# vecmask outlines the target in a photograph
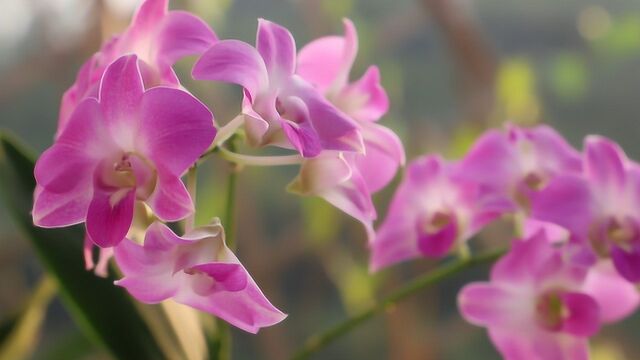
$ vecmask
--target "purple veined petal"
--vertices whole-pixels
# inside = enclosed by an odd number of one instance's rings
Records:
[[[557,177],[553,180],[541,191],[532,195],[531,204],[531,217],[537,220],[549,222],[559,225],[567,229],[579,238],[586,238],[588,227],[593,218],[593,197],[589,186],[582,177],[574,175],[566,174]]]
[[[635,283],[640,282],[640,244],[632,244],[629,249],[623,249],[615,245],[611,247],[611,256],[616,269],[620,275],[630,282]]]
[[[192,71],[192,76],[198,80],[206,80],[219,81],[237,84],[243,87],[250,96],[253,102],[259,93],[267,88],[269,81],[266,65],[257,50],[250,45],[237,40],[223,40],[216,43],[207,50],[197,61]]]
[[[315,86],[324,93],[332,87],[338,90],[343,88],[347,84],[349,74],[357,53],[358,47],[358,42],[357,33],[353,24],[349,19],[344,19],[344,36],[328,36],[317,39],[304,46],[298,53],[298,58],[297,73]]]
[[[260,290],[253,280],[243,267],[241,271],[245,274],[246,285],[243,289],[239,289],[235,291],[217,290],[215,284],[212,292],[207,292],[200,294],[193,290],[181,291],[175,296],[175,300],[180,303],[191,306],[214,315],[245,331],[252,333],[256,333],[263,327],[271,326],[280,322],[287,316],[272,305]]]
[[[640,294],[634,285],[619,275],[610,260],[602,260],[590,269],[581,291],[592,297],[599,305],[601,320],[606,323],[616,322],[632,314],[637,308],[640,303]]]
[[[256,42],[256,48],[263,60],[269,74],[276,79],[288,77],[295,72],[296,60],[296,47],[294,38],[288,30],[282,26],[264,19],[259,19]]]
[[[457,300],[459,311],[465,320],[475,325],[487,327],[510,327],[516,319],[522,315],[511,313],[518,308],[513,306],[521,301],[507,290],[489,283],[481,282],[476,282],[464,286],[459,293]]]
[[[161,167],[156,167],[157,179],[156,188],[147,200],[145,201],[159,218],[164,221],[177,221],[183,219],[193,213],[194,207],[192,200],[185,186],[178,176],[172,174],[167,170]]]
[[[293,91],[305,104],[309,114],[310,122],[318,136],[322,149],[329,150],[352,151],[364,153],[364,148],[363,139],[357,124],[325,99],[314,88],[299,77],[293,77]]]
[[[94,181],[94,191],[93,196],[88,208],[87,213],[86,226],[88,235],[95,244],[102,248],[111,247],[116,245],[124,239],[130,228],[133,218],[133,211],[135,200],[135,189],[129,188],[116,189],[105,187],[98,182],[100,181]]]
[[[36,186],[34,197],[34,203],[32,213],[33,221],[36,226],[47,228],[64,227],[80,223],[84,221],[86,217],[88,207],[92,197],[92,189],[91,180],[87,179],[86,183],[87,187],[78,186],[78,191],[67,193],[53,193],[45,189],[40,186]]]
[[[585,170],[587,178],[597,187],[607,194],[621,194],[625,183],[625,169],[627,161],[626,156],[621,148],[613,142],[605,138],[597,136],[588,136],[585,140],[585,148],[584,152]]]
[[[459,237],[458,222],[455,215],[444,215],[448,218],[445,225],[435,231],[430,231],[426,229],[429,225],[424,223],[424,221],[431,221],[431,218],[424,219],[419,219],[416,223],[416,230],[417,234],[418,248],[422,253],[425,256],[438,258],[447,255],[452,249]]]
[[[358,172],[354,172],[348,181],[342,183],[334,187],[320,193],[321,197],[334,206],[362,223],[369,239],[373,237],[373,222],[377,217],[377,213],[372,201],[370,193],[363,178]]]
[[[327,151],[314,158],[310,158],[305,160],[302,165],[299,174],[293,182],[288,186],[288,190],[297,193],[305,195],[316,195],[335,187],[344,182],[348,181],[352,176],[352,169],[349,163],[345,160],[344,155],[339,152]]]
[[[252,107],[250,96],[246,89],[243,100],[243,112],[245,121],[244,126],[247,136],[247,142],[252,146],[256,147],[262,145],[265,136],[270,128],[270,124],[259,114]]]
[[[299,97],[293,96],[285,97],[281,102],[282,106],[286,109],[286,112],[280,120],[280,125],[287,139],[289,144],[303,156],[310,158],[317,156],[322,151],[321,142],[310,120],[310,116],[307,106]]]
[[[176,176],[181,176],[186,169],[193,164],[212,142],[216,134],[216,130],[213,125],[213,116],[207,107],[187,92],[177,89],[158,87],[147,91],[143,96],[140,108],[140,137],[138,146],[143,148],[143,152],[155,163],[159,163],[164,168]]]
[[[568,316],[563,321],[561,331],[580,337],[589,337],[597,333],[600,327],[600,310],[597,302],[590,296],[582,293],[571,292],[560,295],[561,300],[568,312]]]
[[[184,11],[170,11],[164,18],[155,40],[158,44],[157,56],[159,62],[167,66],[171,66],[180,59],[189,55],[199,55],[206,51],[218,38],[211,28],[200,18]]]
[[[389,109],[389,100],[386,92],[380,82],[380,73],[377,66],[370,66],[362,77],[354,83],[346,86],[342,93],[338,95],[339,98],[334,100],[339,104],[340,108],[356,120],[363,122],[371,122],[379,120]]]
[[[355,164],[366,183],[369,190],[374,193],[385,187],[395,176],[399,166],[404,165],[405,161],[405,155],[403,146],[397,135],[389,129],[380,125],[371,123],[362,126],[361,130],[364,141],[366,154],[355,156]]]
[[[138,64],[138,58],[134,55],[127,55],[119,58],[108,66],[101,81],[99,97],[100,104],[105,117],[105,121],[109,126],[114,137],[118,138],[122,137],[126,138],[135,137],[136,122],[138,109],[144,89],[143,81]]]
[[[194,266],[191,269],[205,273],[214,280],[214,289],[220,291],[220,290],[234,292],[240,291],[246,288],[248,284],[247,273],[240,264],[234,263],[210,263],[206,264],[202,264]]]

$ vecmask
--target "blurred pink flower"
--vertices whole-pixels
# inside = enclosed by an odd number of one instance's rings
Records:
[[[488,328],[490,338],[505,359],[575,360],[588,359],[588,338],[599,330],[602,319],[601,308],[598,302],[599,298],[587,293],[583,288],[587,274],[587,268],[571,264],[564,259],[560,248],[552,247],[543,230],[531,238],[514,242],[511,251],[497,262],[492,269],[489,282],[479,282],[466,285],[459,294],[458,302],[461,313],[466,320],[476,325]],[[606,294],[610,299],[612,294]],[[598,291],[603,289],[592,289]]]
[[[636,282],[640,281],[640,209],[637,205],[640,201],[640,167],[628,160],[622,149],[612,141],[598,136],[588,136],[585,141],[583,174],[560,176],[533,199],[532,217],[557,224],[568,229],[573,239],[590,245],[594,252],[602,258],[611,258],[618,272],[629,281]]]
[[[493,192],[486,192],[476,183],[462,176],[457,165],[444,162],[439,156],[426,156],[413,161],[408,165],[405,177],[392,199],[388,214],[370,245],[372,254],[370,264],[372,270],[377,270],[405,260],[422,256],[433,257],[444,257],[456,246],[460,245],[487,224],[505,213],[514,210],[509,200]]]
[[[555,130],[548,126],[542,124],[532,128],[524,128],[513,125],[508,125],[506,131],[490,130],[480,137],[469,152],[461,162],[460,166],[468,177],[496,191],[506,192],[523,210],[528,211],[531,196],[545,187],[555,177],[561,174],[570,173],[579,174],[581,170],[581,158],[580,153],[571,147]]]
[[[182,237],[177,236],[166,226],[157,222],[148,227],[143,245],[139,245],[129,240],[122,241],[115,249],[115,259],[125,277],[115,283],[125,288],[138,300],[145,303],[157,303],[171,298],[175,301],[215,315],[239,328],[252,333],[257,333],[260,328],[273,325],[283,320],[286,316],[268,301],[249,274],[236,257],[225,245],[224,231],[219,222],[215,221],[211,225],[194,229]]]
[[[71,116],[67,125],[54,144],[41,155],[36,164],[35,175],[38,186],[36,190],[33,211],[34,224],[43,227],[59,227],[84,222],[91,240],[100,247],[114,246],[124,238],[131,225],[135,200],[144,201],[161,220],[174,221],[185,217],[193,211],[192,201],[180,178],[210,144],[216,133],[211,112],[189,93],[174,88],[158,87],[145,91],[137,57],[130,55],[119,58],[107,68],[101,82],[98,99],[88,98],[82,101]]]
[[[84,98],[98,96],[98,85],[107,66],[122,55],[133,54],[137,55],[140,60],[140,66],[146,88],[160,85],[179,87],[179,80],[171,67],[184,56],[200,54],[210,47],[217,39],[216,35],[204,21],[192,14],[182,11],[168,11],[168,0],[145,0],[135,14],[129,27],[124,33],[109,40],[81,67],[75,82],[63,95],[60,111],[57,136],[60,135],[74,110]]]
[[[238,84],[244,88],[243,112],[245,129],[247,133],[249,143],[254,146],[274,145],[297,150],[303,157],[315,157],[324,149],[351,151],[362,151],[362,137],[355,122],[328,102],[313,86],[295,74],[296,62],[296,45],[290,32],[280,25],[261,19],[258,26],[256,48],[238,40],[224,40],[215,44],[203,54],[194,67],[193,74],[195,79],[220,81]]]
[[[351,21],[344,19],[345,36],[328,36],[313,41],[301,49],[298,55],[297,73],[312,84],[325,95],[328,100],[357,122],[364,140],[364,154],[354,153],[340,153],[336,151],[323,151],[318,157],[304,161],[299,175],[290,186],[290,190],[306,195],[317,195],[363,223],[370,237],[372,236],[372,223],[376,218],[376,212],[371,199],[371,194],[385,187],[394,177],[399,166],[404,164],[405,158],[403,146],[396,134],[389,129],[374,123],[388,111],[389,104],[387,95],[380,83],[380,75],[377,67],[371,66],[362,78],[353,83],[349,83],[349,75],[357,53],[358,45],[357,33]],[[329,176],[328,170],[333,171],[333,175]]]

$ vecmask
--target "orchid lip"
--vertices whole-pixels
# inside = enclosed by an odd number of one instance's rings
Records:
[[[560,331],[564,321],[569,315],[569,310],[563,302],[559,291],[551,291],[539,297],[536,306],[536,311],[538,323],[544,328],[551,331]]]

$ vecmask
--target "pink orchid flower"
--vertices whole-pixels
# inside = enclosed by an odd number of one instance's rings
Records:
[[[603,258],[611,258],[616,268],[621,275],[632,282],[640,282],[640,209],[637,205],[640,201],[640,167],[629,160],[617,144],[605,138],[590,135],[585,141],[583,174],[562,176],[551,182],[547,188],[536,197],[533,203],[532,217],[557,224],[569,230],[574,241],[588,243],[595,253]]]
[[[579,173],[581,169],[581,155],[567,143],[555,130],[548,126],[542,124],[532,128],[522,128],[509,124],[505,132],[493,130],[487,132],[477,140],[472,148],[462,161],[461,166],[469,177],[498,191],[506,191],[513,200],[525,210],[529,209],[531,196],[545,187],[554,177],[564,173]]]
[[[67,125],[54,144],[41,155],[36,164],[35,175],[38,186],[35,195],[33,214],[34,224],[43,227],[60,227],[85,222],[88,234],[93,242],[100,247],[114,246],[126,236],[132,222],[135,201],[144,201],[163,221],[177,221],[193,212],[192,200],[180,178],[211,143],[216,133],[211,112],[200,102],[186,91],[165,87],[158,87],[145,91],[137,57],[131,55],[121,57],[108,67],[101,82],[98,99],[88,98],[82,101],[71,116]]]
[[[511,251],[496,263],[491,271],[490,282],[478,282],[467,285],[462,289],[458,297],[459,308],[464,318],[475,325],[487,327],[491,340],[505,359],[558,360],[588,360],[588,338],[599,330],[602,319],[601,308],[596,297],[591,296],[583,288],[587,274],[587,268],[571,264],[564,259],[560,248],[551,246],[543,230],[530,239],[514,242]]]
[[[413,161],[408,165],[405,178],[394,195],[386,218],[378,230],[371,244],[372,257],[370,263],[373,271],[409,259],[423,256],[432,257],[441,257],[447,255],[455,245],[460,245],[487,224],[505,213],[513,210],[512,204],[507,199],[492,192],[485,192],[479,185],[463,176],[456,164],[447,163],[437,156],[426,156]]]
[[[213,45],[195,64],[192,74],[195,79],[220,81],[238,84],[244,88],[243,115],[244,124],[249,143],[255,146],[274,145],[297,150],[303,157],[314,157],[325,149],[351,151],[362,151],[362,138],[356,123],[332,105],[310,84],[295,74],[296,62],[296,46],[293,37],[289,31],[280,25],[261,19],[258,26],[256,48],[238,40],[223,40]]]
[[[148,227],[143,245],[139,245],[132,241],[125,240],[115,247],[115,259],[125,277],[115,283],[125,288],[138,300],[145,303],[157,303],[170,299],[209,313],[221,318],[239,328],[252,333],[257,333],[260,328],[270,326],[282,321],[286,316],[268,301],[249,274],[236,257],[225,245],[224,231],[219,221],[215,221],[210,225],[194,229],[182,237],[177,236],[166,226],[157,222]]]
[[[378,68],[372,65],[362,78],[353,84],[349,84],[349,74],[357,53],[358,44],[357,33],[351,21],[344,19],[345,37],[329,36],[315,40],[302,48],[298,55],[297,73],[323,93],[329,101],[358,123],[364,141],[365,153],[342,153],[335,151],[324,151],[317,157],[305,160],[301,168],[300,175],[290,184],[289,189],[300,194],[319,196],[364,224],[368,234],[373,234],[372,223],[376,218],[376,212],[370,196],[386,186],[394,177],[399,166],[404,164],[405,158],[403,146],[397,135],[387,128],[374,123],[388,110],[389,104],[387,94],[381,85]]]
[[[211,46],[217,39],[216,35],[204,21],[192,14],[182,11],[168,11],[168,0],[145,0],[135,14],[129,27],[124,33],[111,39],[81,67],[75,82],[63,95],[60,111],[58,129],[58,135],[60,135],[74,110],[83,99],[89,96],[97,97],[98,85],[107,66],[122,55],[133,54],[137,55],[141,62],[140,66],[146,88],[158,85],[179,87],[179,80],[171,67],[180,59],[189,55],[199,55]]]

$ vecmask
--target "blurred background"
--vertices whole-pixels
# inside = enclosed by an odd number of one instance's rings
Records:
[[[236,38],[253,43],[259,16],[291,28],[299,47],[318,36],[342,33],[342,17],[352,18],[359,32],[360,49],[352,77],[359,77],[369,64],[378,64],[393,106],[382,122],[401,135],[409,158],[435,150],[453,158],[461,155],[481,130],[509,121],[522,124],[550,123],[579,148],[585,134],[599,133],[617,140],[632,158],[640,159],[640,5],[637,0],[396,0],[172,0],[171,7],[193,11],[208,22],[221,38]],[[360,310],[409,279],[435,266],[434,261],[413,261],[371,276],[367,272],[367,253],[364,232],[356,222],[317,199],[301,198],[285,193],[284,187],[296,174],[296,168],[246,169],[239,176],[237,254],[273,303],[290,315],[284,322],[255,336],[234,330],[234,359],[284,359],[308,336]],[[78,68],[109,35],[123,30],[139,0],[0,0],[0,127],[10,130],[39,152],[51,144],[57,121],[59,101],[65,89],[73,83]],[[317,355],[317,359],[498,359],[483,330],[463,322],[454,305],[457,291],[466,282],[485,279],[487,269],[477,269],[421,293],[371,321]],[[24,306],[43,272],[27,240],[18,232],[4,208],[0,207],[0,322]],[[109,356],[86,339],[54,295],[46,310],[37,341],[29,356],[34,359],[105,359]],[[592,341],[595,360],[640,359],[640,314],[605,329]],[[231,86],[191,81],[188,75],[194,59],[179,62],[177,71],[188,88],[211,107],[219,124],[227,122],[239,111],[240,89]],[[206,223],[211,217],[222,214],[228,165],[213,159],[201,168],[198,195],[198,223]],[[485,231],[474,247],[481,248],[509,240],[503,225],[497,225]],[[375,197],[380,217],[384,217],[388,200],[398,180]]]

